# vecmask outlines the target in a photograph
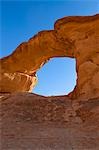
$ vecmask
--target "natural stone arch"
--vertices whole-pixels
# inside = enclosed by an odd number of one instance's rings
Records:
[[[98,88],[99,76],[99,26],[98,28],[99,20],[99,15],[94,15],[96,16],[74,17],[67,17],[60,19],[56,22],[54,26],[54,30],[46,31],[41,31],[27,42],[25,42],[18,46],[14,52],[11,55],[1,59],[0,61],[1,65],[1,77],[0,88],[1,86],[0,92],[18,92],[31,91],[32,87],[35,86],[36,82],[36,71],[44,65],[50,58],[57,57],[65,57],[75,58],[76,60],[76,69],[78,78],[77,80],[77,84],[74,91],[71,95],[73,96],[71,97],[90,97],[99,96],[99,86]]]

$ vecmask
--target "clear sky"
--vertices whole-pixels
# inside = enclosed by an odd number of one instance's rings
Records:
[[[95,15],[93,14],[99,13],[99,0],[67,0],[61,1],[63,0],[57,1],[53,0],[47,1],[48,0],[42,1],[35,0],[37,1],[31,0],[16,0],[18,1],[13,0],[9,1],[10,0],[2,0],[1,3],[1,33],[0,52],[0,57],[2,57],[8,55],[21,43],[28,40],[31,37],[38,32],[42,30],[48,30],[53,29],[54,21],[65,16],[86,15]],[[37,86],[34,90],[35,93],[46,95],[56,95],[68,93],[70,91],[74,88],[76,78],[75,67],[75,60],[66,58],[59,58],[55,59],[55,58],[48,63],[40,70],[38,72],[39,82]]]

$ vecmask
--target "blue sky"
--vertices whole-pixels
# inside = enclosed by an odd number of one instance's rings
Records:
[[[36,1],[30,0],[32,1],[26,0],[16,1],[2,0],[1,4],[1,40],[0,53],[0,57],[2,57],[8,55],[21,43],[28,40],[31,37],[38,32],[42,30],[48,30],[53,29],[54,21],[65,16],[86,15],[93,15],[97,13],[99,13],[99,1],[97,0],[78,0],[52,1],[46,1],[48,0],[42,1]],[[48,63],[40,70],[38,72],[39,82],[37,86],[34,90],[35,93],[46,95],[56,95],[63,94],[67,93],[72,90],[75,84],[76,75],[75,70],[75,60],[71,59],[63,58],[59,58],[55,59],[55,58]]]

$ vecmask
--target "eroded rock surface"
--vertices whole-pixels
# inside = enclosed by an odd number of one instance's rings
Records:
[[[0,94],[0,139],[1,137],[0,144],[0,150],[99,150],[99,97],[85,101],[72,100],[65,96],[45,97],[38,95],[26,93],[19,93],[15,94]]]
[[[80,97],[85,98],[93,98],[99,96],[99,41],[99,15],[94,15],[96,16],[74,17],[67,17],[57,20],[54,26],[54,30],[45,31],[41,31],[27,42],[25,42],[18,46],[14,52],[9,56],[1,59],[0,61],[1,67],[1,71],[0,92],[16,92],[31,91],[32,87],[36,84],[37,80],[35,75],[37,70],[41,68],[50,58],[55,57],[68,57],[75,58],[76,60],[76,69],[78,78],[77,80],[77,84],[74,91],[70,95],[74,98]]]

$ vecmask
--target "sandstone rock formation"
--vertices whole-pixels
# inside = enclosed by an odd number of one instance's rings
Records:
[[[56,21],[54,26],[54,30],[45,31],[41,31],[27,42],[25,42],[18,46],[14,52],[11,55],[1,59],[0,62],[1,66],[0,85],[0,92],[18,92],[31,91],[32,87],[36,84],[37,80],[35,75],[37,70],[41,68],[50,58],[57,57],[66,57],[75,58],[76,60],[77,82],[77,84],[73,92],[69,94],[72,98],[78,98],[76,97],[83,98],[91,98],[98,97],[99,95],[99,16],[98,14],[94,16],[87,16],[67,17],[60,19]]]
[[[99,150],[99,98],[89,99],[86,101],[81,100],[77,101],[72,100],[66,96],[45,97],[31,93],[11,93],[13,94],[5,93],[1,94],[0,95],[0,146],[0,150]]]

